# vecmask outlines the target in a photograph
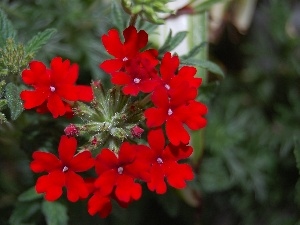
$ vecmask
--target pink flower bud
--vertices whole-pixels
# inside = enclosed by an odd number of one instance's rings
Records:
[[[79,133],[79,128],[74,125],[75,124],[69,124],[64,130],[65,134],[69,137],[73,137],[78,135]]]
[[[143,129],[136,125],[135,126],[131,128],[131,132],[134,137],[141,138],[141,136],[144,131]]]

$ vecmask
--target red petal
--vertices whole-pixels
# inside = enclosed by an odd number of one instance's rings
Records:
[[[148,141],[149,144],[152,149],[155,149],[156,153],[157,151],[162,152],[162,151],[165,147],[165,140],[164,135],[162,129],[153,129],[155,130],[150,130],[147,137]]]
[[[58,94],[53,93],[48,97],[48,101],[47,106],[53,117],[53,118],[57,118],[59,116],[63,116],[65,114],[66,110],[65,106]]]
[[[101,218],[104,218],[108,216],[112,209],[111,199],[110,201],[109,197],[105,196],[98,192],[97,192],[89,199],[88,204],[88,213],[93,216],[94,215],[98,212]]]
[[[191,180],[195,177],[194,176],[191,166],[187,164],[179,164],[175,163],[171,165],[173,166],[169,166],[170,169],[172,167],[171,171],[167,175],[167,180],[170,186],[174,187],[175,188],[181,189],[185,187],[186,187],[186,182],[187,180]]]
[[[179,65],[179,60],[178,56],[174,55],[173,58],[170,52],[167,52],[163,57],[161,63],[160,70],[162,78],[166,83],[169,83],[170,79],[174,76],[177,69]]]
[[[102,42],[107,52],[112,55],[116,57],[117,58],[122,58],[122,54],[123,44],[121,43],[118,31],[114,29],[110,29],[112,30],[109,30],[107,35],[103,35],[102,38]]]
[[[66,135],[61,136],[61,137],[58,149],[59,157],[64,165],[66,166],[70,166],[70,164],[73,158],[76,151],[77,145],[77,140],[73,137],[68,138]]]
[[[146,81],[141,81],[138,86],[139,86],[140,91],[144,93],[149,93],[153,91],[160,83],[159,80],[144,80]]]
[[[119,154],[118,152],[119,160],[119,165],[124,165],[129,164],[133,162],[136,156],[136,149],[135,145],[131,145],[131,144],[127,142],[123,142],[120,147]]]
[[[148,188],[152,191],[156,191],[157,194],[162,194],[166,193],[167,189],[166,182],[165,184],[164,178],[164,174],[162,168],[159,164],[155,163],[157,164],[153,164],[150,171],[151,175],[151,179],[150,182],[147,183]]]
[[[139,86],[134,83],[131,83],[129,84],[125,86],[124,86],[122,90],[125,95],[137,96],[139,92],[140,91]]]
[[[125,85],[131,83],[132,81],[131,77],[127,74],[123,72],[116,72],[112,74],[112,78],[111,81],[113,84],[120,85]]]
[[[88,102],[92,101],[94,97],[93,92],[91,86],[82,85],[78,85],[76,86],[77,90],[77,94],[78,96],[77,100],[81,101]]]
[[[33,159],[35,159],[31,162],[30,167],[33,172],[38,173],[46,171],[46,172],[50,172],[57,169],[61,168],[61,162],[54,154],[46,152],[39,151],[35,151],[33,154]]]
[[[117,172],[115,170],[111,169],[111,170],[106,171],[101,174],[95,182],[95,187],[97,187],[100,192],[104,195],[110,195],[112,192],[117,180],[118,176]]]
[[[153,93],[151,97],[151,99],[155,106],[159,108],[168,109],[169,107],[169,99],[167,91],[165,88],[157,88]]]
[[[20,97],[24,102],[24,108],[27,109],[31,109],[38,106],[42,105],[44,101],[46,101],[49,90],[45,91],[47,90],[38,89],[38,90],[31,91],[25,90],[20,93]]]
[[[85,183],[82,177],[72,171],[68,171],[65,173],[66,181],[67,197],[69,201],[74,202],[78,201],[79,199],[83,199],[88,197],[89,192]]]
[[[144,114],[146,118],[146,125],[150,128],[161,126],[166,120],[167,118],[167,112],[165,110],[158,108],[149,108],[145,110]]]
[[[49,201],[54,201],[58,199],[62,194],[62,187],[64,186],[65,182],[65,177],[63,172],[59,171],[54,171],[54,172],[47,175],[41,176],[37,181],[36,185],[36,189],[37,193],[45,193],[45,199]]]
[[[132,199],[137,200],[141,197],[142,192],[141,185],[137,183],[134,183],[134,179],[128,176],[124,175],[120,176],[119,175],[117,182],[115,192],[116,197],[121,201],[124,202],[128,202]]]
[[[102,149],[100,153],[96,156],[95,167],[96,173],[99,175],[108,170],[117,168],[118,164],[118,159],[114,152],[108,149]]]
[[[77,87],[75,85],[71,84],[58,84],[60,85],[56,85],[55,95],[56,94],[61,98],[70,101],[76,101],[78,100]]]
[[[82,151],[74,156],[71,160],[70,164],[70,168],[75,172],[83,172],[90,169],[94,166],[95,162],[95,161],[92,157],[92,155],[90,151],[86,150],[84,151]]]
[[[106,60],[99,65],[99,67],[107,73],[110,73],[118,71],[122,68],[123,64],[123,61],[119,59],[109,59],[111,60]]]
[[[188,133],[184,128],[182,122],[181,122],[173,117],[171,117],[173,116],[169,117],[166,123],[166,133],[169,140],[173,145],[178,145],[182,142],[184,144],[188,144],[190,139],[190,137]]]

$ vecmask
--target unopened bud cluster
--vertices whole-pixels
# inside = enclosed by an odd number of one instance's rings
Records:
[[[125,96],[119,88],[115,87],[105,92],[100,82],[94,82],[92,86],[94,94],[94,100],[88,105],[81,102],[76,102],[75,115],[81,118],[82,122],[81,124],[70,124],[65,130],[65,134],[71,136],[76,136],[78,135],[87,137],[88,143],[84,146],[85,148],[98,149],[105,146],[117,151],[118,151],[119,147],[122,142],[130,140],[134,142],[134,138],[139,138],[144,130],[138,126],[144,120],[142,108],[139,105],[139,101],[133,101],[131,97]]]

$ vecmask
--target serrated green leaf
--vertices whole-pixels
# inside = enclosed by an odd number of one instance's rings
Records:
[[[204,2],[202,2],[198,5],[194,6],[193,10],[197,13],[203,13],[208,10],[215,4],[224,0],[208,0]]]
[[[23,202],[35,200],[43,197],[43,195],[42,194],[38,194],[36,191],[35,187],[31,187],[31,188],[27,190],[20,195],[19,194],[18,200],[21,202]]]
[[[42,32],[40,32],[33,37],[27,44],[25,48],[26,53],[28,54],[37,52],[42,46],[46,44],[49,39],[56,33],[56,29],[49,28]]]
[[[299,176],[300,174],[300,142],[298,138],[297,140],[295,136],[294,141],[295,148],[294,149],[294,153],[296,160],[296,165],[299,171]]]
[[[9,224],[12,225],[22,225],[31,217],[40,209],[40,203],[36,202],[28,202],[24,203],[24,202],[22,203],[18,203],[15,207],[9,219]]]
[[[172,37],[168,37],[173,34],[170,32],[167,38],[167,39],[164,44],[159,50],[160,55],[161,54],[164,54],[165,52],[170,51],[176,48],[183,40],[186,36],[188,32],[187,31],[183,31],[176,33],[176,35],[174,37],[170,36]]]
[[[12,24],[8,19],[6,15],[3,10],[0,9],[0,47],[4,46],[7,38],[12,38],[14,39],[16,35],[16,32]]]
[[[47,225],[67,225],[68,220],[67,209],[64,205],[58,202],[53,202],[43,201],[42,206],[42,211],[45,217]]]
[[[190,60],[185,60],[181,61],[181,64],[186,65],[192,65],[200,67],[206,69],[211,72],[215,74],[221,76],[219,77],[224,78],[225,76],[221,68],[216,64],[210,61],[204,60],[192,59],[188,59]]]
[[[20,98],[20,92],[21,92],[20,88],[13,83],[9,83],[6,85],[5,92],[5,97],[7,101],[7,104],[10,110],[11,114],[11,119],[15,121],[22,112],[24,110],[22,102]]]

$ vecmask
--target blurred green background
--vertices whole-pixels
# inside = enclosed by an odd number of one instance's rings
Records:
[[[123,224],[134,225],[166,224],[181,225],[300,225],[300,183],[296,157],[300,166],[300,3],[296,0],[257,0],[249,28],[242,35],[230,15],[240,9],[228,6],[223,11],[222,23],[217,32],[210,32],[209,58],[221,66],[226,75],[225,79],[219,80],[212,74],[208,74],[208,84],[203,88],[202,97],[209,108],[208,125],[204,132],[204,155],[195,167],[196,179],[189,183],[189,188],[180,192],[170,189],[167,194],[160,196],[148,192],[145,187],[142,199],[131,204],[126,210],[115,205],[112,214],[105,220],[87,215],[86,202],[70,204],[64,199],[51,205],[30,193],[19,195],[34,185],[36,177],[29,169],[32,151],[39,149],[55,150],[64,127],[69,121],[65,119],[53,120],[47,116],[37,116],[34,112],[24,113],[15,121],[5,124],[0,124],[0,225],[58,225],[62,224],[79,225]],[[47,28],[56,28],[57,32],[47,45],[34,57],[45,62],[58,55],[80,64],[80,83],[89,83],[91,79],[102,79],[107,80],[107,76],[98,68],[98,64],[109,56],[104,51],[99,37],[114,25],[114,20],[110,15],[110,1],[92,0],[61,0],[57,1],[35,0],[1,0],[0,7],[7,15],[18,32],[19,42],[27,42],[34,34]]]

